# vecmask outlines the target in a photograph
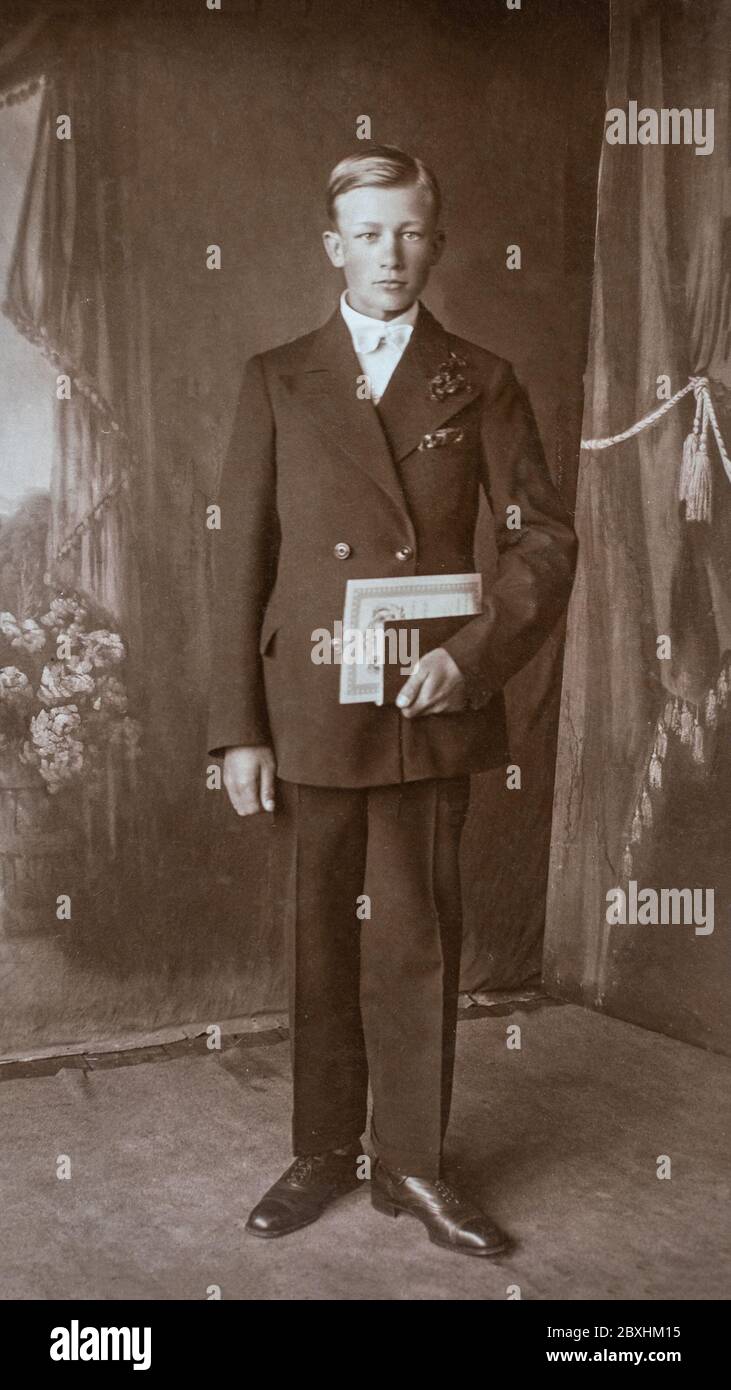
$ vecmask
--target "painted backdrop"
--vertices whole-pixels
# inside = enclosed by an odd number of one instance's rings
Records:
[[[218,12],[192,2],[166,6],[75,3],[49,37],[53,7],[40,6],[38,22],[13,5],[5,22],[5,86],[44,74],[39,136],[9,284],[6,314],[58,374],[71,378],[70,396],[57,401],[47,575],[51,593],[80,591],[94,609],[76,623],[77,652],[91,652],[93,689],[81,694],[82,744],[100,681],[108,719],[94,785],[55,797],[66,839],[39,841],[40,798],[6,853],[43,860],[48,893],[34,914],[7,918],[2,983],[2,1048],[91,1037],[175,1021],[220,1019],[282,1005],[284,995],[278,935],[269,910],[266,824],[239,822],[220,791],[207,790],[204,742],[210,565],[205,509],[214,500],[242,363],[248,354],[305,331],[328,317],[339,289],[321,249],[322,188],[331,165],[355,144],[356,118],[369,114],[374,138],[416,150],[435,168],[444,185],[449,246],[427,301],[445,324],[514,361],[534,400],[551,469],[570,503],[574,485],[589,304],[606,37],[603,4],[449,4],[444,0],[327,4],[322,0],[228,0]],[[559,633],[509,690],[514,748],[523,770],[523,791],[508,794],[498,773],[477,779],[465,845],[466,921],[464,987],[519,985],[540,971],[561,650]],[[66,891],[74,902],[69,920],[56,918],[56,895]],[[221,270],[206,269],[206,247],[221,246]],[[506,268],[506,247],[520,245],[522,269]],[[58,139],[58,116],[70,119],[70,139]],[[94,630],[111,636],[89,645]]]

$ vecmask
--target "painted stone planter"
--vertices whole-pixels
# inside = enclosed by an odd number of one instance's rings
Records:
[[[61,925],[56,916],[56,900],[59,894],[69,891],[68,876],[74,856],[75,832],[68,799],[50,796],[37,769],[23,764],[16,754],[0,750],[0,934],[10,938],[51,932]]]

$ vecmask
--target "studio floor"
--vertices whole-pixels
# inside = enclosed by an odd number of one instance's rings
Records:
[[[580,1008],[549,1001],[502,1016],[472,1010],[459,1025],[455,1098],[447,1152],[448,1168],[515,1238],[514,1252],[495,1263],[455,1256],[431,1246],[421,1225],[407,1216],[392,1220],[372,1210],[366,1185],[331,1208],[320,1221],[288,1238],[266,1243],[244,1232],[247,1211],[289,1161],[289,1057],[287,1040],[275,1030],[225,1041],[222,1050],[153,1048],[116,1059],[88,1054],[48,1066],[48,1076],[0,1068],[2,1202],[0,1208],[0,1296],[5,1299],[185,1299],[270,1300],[504,1300],[515,1296],[535,1300],[618,1299],[727,1299],[731,1280],[731,1239],[728,1228],[731,1060]],[[522,1032],[520,1051],[506,1047],[506,1029],[517,1022]],[[670,1178],[658,1178],[658,1159],[670,1160]],[[64,1156],[70,1166],[69,1178],[56,1176]]]

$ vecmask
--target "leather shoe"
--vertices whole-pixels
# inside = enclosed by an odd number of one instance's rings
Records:
[[[371,1191],[372,1205],[379,1212],[395,1217],[402,1213],[410,1214],[423,1222],[433,1243],[457,1253],[486,1258],[493,1257],[505,1252],[509,1244],[507,1236],[479,1209],[461,1196],[441,1178],[433,1181],[392,1172],[377,1161],[372,1174]]]
[[[244,1228],[258,1237],[273,1238],[288,1234],[315,1221],[332,1202],[357,1187],[361,1181],[356,1175],[356,1162],[361,1150],[354,1148],[344,1153],[334,1151],[321,1154],[297,1157],[281,1177],[277,1180],[251,1212]]]

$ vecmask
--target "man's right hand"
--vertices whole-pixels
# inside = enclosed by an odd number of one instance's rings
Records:
[[[275,808],[275,785],[276,765],[273,751],[267,746],[227,747],[224,758],[223,781],[234,809],[241,816],[256,814],[261,811],[273,812]]]

